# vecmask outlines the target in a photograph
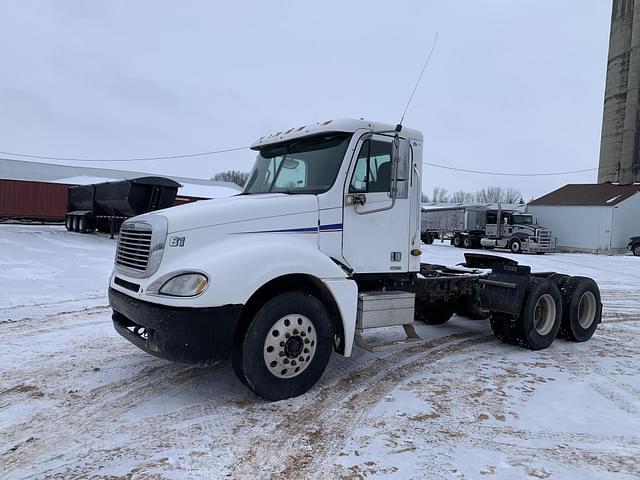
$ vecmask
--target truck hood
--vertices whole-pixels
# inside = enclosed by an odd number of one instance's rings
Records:
[[[168,233],[175,233],[196,228],[202,228],[249,221],[253,220],[293,215],[304,213],[318,213],[318,203],[315,195],[274,193],[272,194],[261,194],[239,195],[224,198],[200,201],[154,212],[165,216],[168,220]]]

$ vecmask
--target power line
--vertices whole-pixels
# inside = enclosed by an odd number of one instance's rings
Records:
[[[461,172],[485,175],[506,176],[532,177],[539,176],[555,176],[589,172],[598,170],[598,167],[586,169],[569,171],[559,172],[515,173],[491,172],[458,168],[427,162],[423,162],[423,164],[439,168]]]
[[[99,158],[97,159],[74,157],[61,157],[27,154],[12,152],[0,151],[1,154],[18,157],[49,160],[66,161],[99,162],[119,162],[146,161],[176,159],[198,157],[244,150],[250,148],[247,146],[245,147],[236,147],[212,151],[184,154],[164,156],[150,157],[114,158],[116,159]]]
[[[17,157],[48,160],[67,161],[90,162],[119,162],[148,161],[174,159],[191,158],[244,150],[250,147],[235,147],[224,149],[186,154],[151,157],[137,157],[113,159],[101,158],[92,159],[88,158],[72,157],[60,157],[18,153],[14,152],[0,151],[1,154]],[[529,177],[542,176],[556,176],[590,172],[604,169],[609,167],[597,167],[586,169],[558,172],[517,173],[492,172],[460,168],[428,162],[423,162],[424,165],[460,172],[484,175],[501,176]],[[608,168],[616,168],[614,165]]]

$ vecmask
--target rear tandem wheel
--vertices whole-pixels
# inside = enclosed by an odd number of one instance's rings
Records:
[[[561,287],[563,303],[563,315],[561,327],[559,334],[568,340],[579,342],[583,342],[589,340],[593,335],[601,320],[602,310],[602,306],[599,288],[595,282],[591,278],[575,276],[566,279]]]
[[[493,314],[490,323],[495,336],[503,342],[522,346],[532,350],[539,350],[549,347],[556,337],[560,328],[562,319],[562,297],[559,289],[553,282],[543,278],[532,278],[529,282],[520,315]]]

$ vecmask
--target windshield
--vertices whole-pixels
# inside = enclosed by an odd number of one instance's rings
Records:
[[[532,225],[533,223],[533,219],[532,215],[513,215],[512,220],[514,225]]]
[[[274,148],[267,148],[260,151],[245,187],[244,193],[267,193],[271,192],[292,193],[308,193],[317,194],[327,191],[335,181],[351,137],[351,133],[335,133],[333,134],[311,137],[279,145]]]

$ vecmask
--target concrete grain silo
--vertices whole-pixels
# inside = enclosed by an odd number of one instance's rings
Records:
[[[628,184],[640,181],[640,0],[613,0],[604,107],[598,179],[599,183],[608,182]]]

